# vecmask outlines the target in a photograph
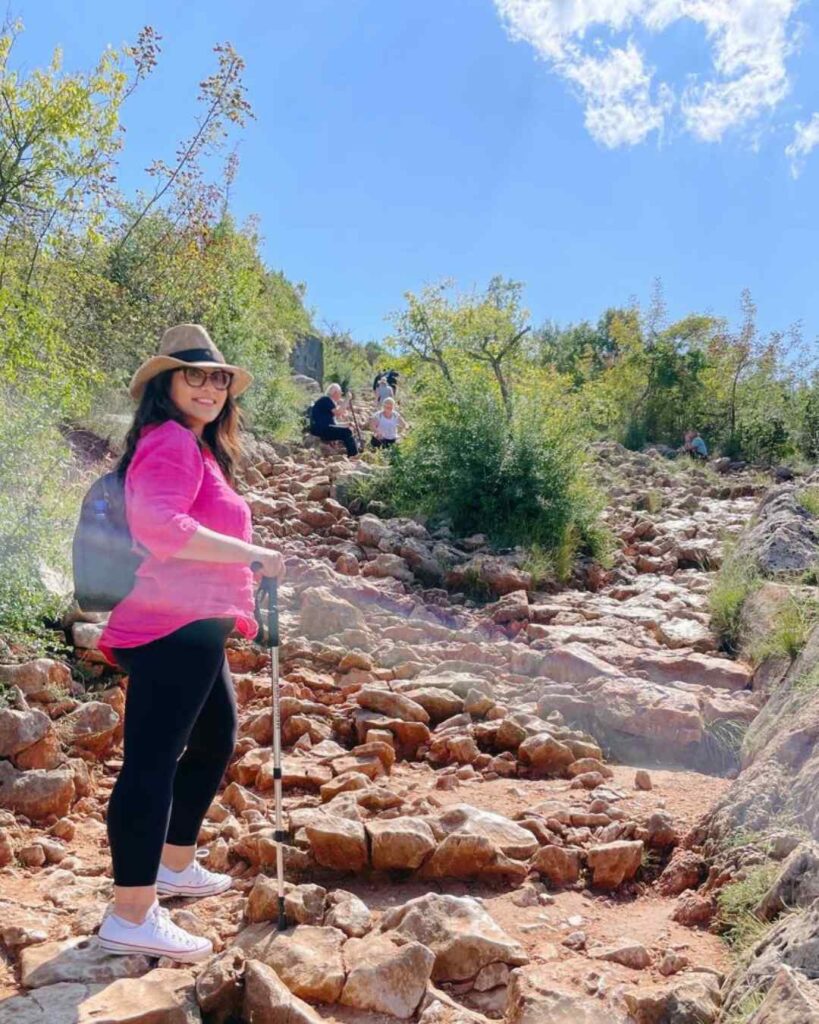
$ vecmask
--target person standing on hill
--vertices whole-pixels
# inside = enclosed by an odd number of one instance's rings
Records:
[[[195,856],[198,832],[235,748],[237,716],[232,680],[223,647],[234,628],[248,639],[256,634],[251,563],[260,562],[264,576],[283,577],[284,564],[280,553],[253,545],[250,507],[232,486],[240,452],[238,396],[253,382],[249,372],[227,363],[202,326],[185,323],[164,332],[158,355],[143,362],[132,379],[129,393],[139,403],[117,471],[124,479],[126,517],[133,539],[146,552],[131,592],[115,606],[99,642],[104,656],[128,673],[123,764],[108,803],[107,824],[114,876],[114,900],[99,928],[98,941],[107,952],[169,957],[180,962],[197,962],[213,953],[210,941],[176,926],[157,902],[157,895],[209,896],[223,892],[233,884],[230,876],[206,870]]]
[[[376,399],[379,404],[383,403],[385,399],[394,397],[394,388],[388,383],[387,378],[382,377],[379,382],[375,392]]]
[[[325,441],[340,441],[344,444],[348,456],[354,456],[358,454],[358,447],[350,427],[338,425],[336,421],[336,412],[342,400],[342,387],[337,383],[331,383],[326,390],[326,394],[315,401],[310,412],[310,433]]]

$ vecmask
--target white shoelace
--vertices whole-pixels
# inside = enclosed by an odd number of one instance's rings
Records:
[[[196,943],[195,938],[175,924],[170,917],[169,910],[157,906],[152,915],[156,925],[156,933],[162,938],[191,949]]]

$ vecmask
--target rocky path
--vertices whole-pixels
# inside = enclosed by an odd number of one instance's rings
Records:
[[[50,1021],[331,1021],[362,1024],[408,1019],[427,1024],[574,1022],[716,1020],[718,978],[728,965],[724,946],[707,928],[713,906],[693,891],[707,875],[706,862],[685,836],[729,784],[719,773],[732,763],[734,736],[758,711],[748,668],[720,656],[707,620],[709,573],[718,565],[725,538],[740,531],[754,508],[757,480],[684,467],[607,445],[597,451],[600,478],[613,498],[606,515],[620,545],[612,570],[579,566],[574,588],[537,589],[520,552],[492,555],[481,537],[459,539],[411,521],[352,514],[344,504],[352,477],[368,470],[319,452],[259,447],[245,472],[258,538],[284,545],[289,575],[282,589],[282,679],[290,916],[296,929],[277,939],[273,924],[269,677],[264,653],[248,644],[229,642],[241,722],[236,757],[199,837],[207,862],[236,876],[235,890],[209,901],[169,903],[179,922],[211,935],[218,955],[196,971],[101,955],[91,936],[110,892],[103,810],[117,770],[123,701],[121,682],[104,674],[95,647],[100,623],[75,621],[72,634],[94,692],[79,694],[65,667],[45,660],[0,669],[12,703],[0,715],[0,938],[0,1020]],[[132,1008],[151,1004],[153,1017],[134,1015]]]

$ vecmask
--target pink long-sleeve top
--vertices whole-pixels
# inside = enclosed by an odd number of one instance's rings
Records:
[[[256,632],[252,573],[248,566],[173,557],[182,549],[199,525],[248,542],[252,539],[251,513],[245,500],[230,486],[212,453],[199,445],[193,432],[176,422],[167,421],[144,429],[125,477],[126,518],[134,540],[148,552],[137,571],[134,589],[114,608],[99,643],[100,651],[113,663],[112,649],[137,647],[167,635],[195,620],[209,618],[235,618],[238,632],[252,638]]]

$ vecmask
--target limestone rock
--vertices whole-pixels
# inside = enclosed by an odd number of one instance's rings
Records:
[[[720,1008],[719,984],[714,975],[703,972],[690,972],[679,977],[668,988],[630,991],[624,993],[625,1003],[635,1024],[659,1024],[666,1021],[673,1021],[682,1024],[716,1024]]]
[[[359,610],[347,601],[333,593],[326,587],[313,587],[307,589],[304,593],[299,620],[300,631],[306,636],[312,639],[322,639],[342,632],[346,629],[366,630],[366,624],[363,616]]]
[[[334,928],[300,925],[285,933],[277,933],[275,925],[265,926],[255,925],[236,936],[235,944],[241,948],[248,960],[258,960],[274,970],[281,980],[294,995],[307,1000],[331,1004],[338,1001],[344,985],[345,975],[341,950],[346,937],[342,932]]]
[[[593,950],[590,955],[595,959],[614,962],[635,970],[642,970],[651,965],[651,958],[645,947],[640,943],[631,939],[622,939],[614,945],[600,949]]]
[[[344,945],[343,954],[348,976],[340,1000],[343,1005],[390,1015],[405,1020],[413,1015],[424,995],[435,960],[435,953],[417,941],[399,942],[389,934],[375,934],[362,939],[352,938]]]
[[[105,983],[122,978],[132,978],[143,974],[150,969],[150,958],[141,955],[121,956],[108,953],[100,946],[95,938],[79,937],[52,942],[43,942],[23,949],[20,957],[21,981],[25,988],[37,988],[62,982]]]
[[[514,970],[511,975],[505,1024],[595,1024],[625,1024],[624,1019],[614,1016],[610,1007],[586,999],[560,989],[556,985],[551,971],[546,966],[531,970]]]
[[[686,892],[678,900],[672,915],[672,920],[687,927],[705,927],[709,925],[714,916],[715,908],[712,900],[693,892]]]
[[[196,999],[201,1010],[210,1019],[225,1021],[233,1017],[238,1017],[242,1007],[243,991],[243,976],[245,969],[245,963],[241,952],[231,948],[209,961],[197,976],[195,986]]]
[[[448,808],[435,818],[430,820],[431,827],[437,838],[442,839],[453,834],[481,836],[486,838],[500,851],[508,857],[524,860],[530,857],[537,851],[539,844],[530,832],[502,815],[474,807],[468,804],[458,804]]]
[[[372,866],[377,870],[414,870],[420,867],[436,846],[435,836],[429,824],[422,818],[401,817],[387,820],[374,820],[367,823],[366,828],[371,841],[372,853]]]
[[[327,909],[324,921],[326,926],[340,929],[346,936],[359,938],[366,934],[372,927],[372,915],[366,904],[358,896],[344,890],[332,890],[327,897]]]
[[[671,859],[663,871],[658,882],[658,889],[663,896],[676,896],[688,889],[696,889],[704,879],[707,871],[707,867],[703,858],[692,850],[679,848],[674,851]]]
[[[752,1017],[755,1024],[819,1024],[819,994],[814,981],[807,980],[805,976],[786,967],[781,967],[762,1003]]]
[[[447,878],[469,879],[484,876],[505,876],[522,881],[527,872],[525,864],[507,857],[490,839],[483,835],[456,833],[447,836],[438,846],[420,870],[420,876],[424,878]]]
[[[292,994],[273,968],[257,960],[248,960],[245,970],[243,1017],[254,1024],[322,1024],[322,1020],[314,1009],[299,998]]]
[[[543,732],[529,738],[522,742],[518,751],[519,758],[525,764],[529,764],[537,773],[554,774],[562,774],[576,758],[570,748],[552,737],[549,733]]]
[[[581,864],[580,854],[577,850],[560,847],[553,845],[541,846],[531,865],[554,887],[562,887],[574,884],[578,880]]]
[[[633,879],[641,865],[644,846],[641,841],[629,841],[622,840],[590,846],[587,852],[587,863],[593,874],[593,884],[597,887],[607,889],[615,889],[624,882]]]
[[[51,719],[41,711],[36,709],[31,709],[23,711],[10,708],[0,708],[0,757],[13,757],[42,739],[51,728]]]
[[[405,695],[388,690],[374,687],[365,687],[356,694],[356,701],[362,708],[381,713],[391,718],[395,718],[408,722],[429,723],[430,719],[429,713],[419,704]]]
[[[75,746],[96,754],[104,753],[113,743],[120,718],[116,711],[108,704],[100,701],[91,701],[84,704],[60,720],[57,726],[57,730],[63,743],[69,746]]]
[[[431,949],[435,955],[432,978],[439,981],[461,981],[472,978],[489,963],[502,962],[512,966],[519,966],[529,961],[525,951],[515,940],[505,934],[478,902],[470,897],[459,897],[429,893],[386,912],[379,923],[379,933],[395,932],[407,939],[417,941]]]
[[[330,814],[315,816],[306,827],[306,833],[313,855],[319,865],[339,871],[354,872],[362,870],[368,864],[368,853],[365,829],[361,823]]]
[[[34,820],[38,821],[53,815],[63,817],[71,807],[75,794],[74,773],[68,769],[17,771],[8,761],[0,761],[0,808],[5,808]]]
[[[47,658],[41,658],[19,664],[0,665],[0,682],[10,686],[17,686],[27,699],[38,702],[47,703],[69,692],[72,684],[71,673],[67,665]]]

